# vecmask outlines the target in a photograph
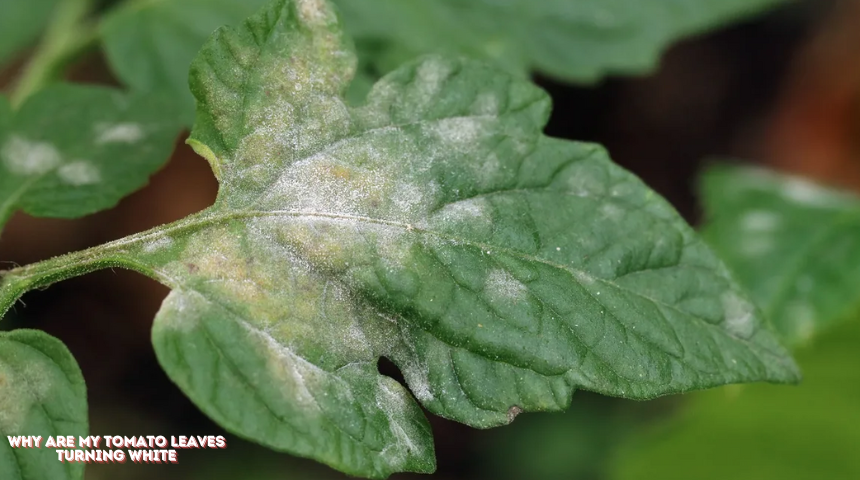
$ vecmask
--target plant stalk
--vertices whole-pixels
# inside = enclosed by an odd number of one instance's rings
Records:
[[[34,54],[24,69],[11,94],[11,103],[16,109],[30,96],[52,82],[62,77],[63,70],[70,62],[96,42],[97,38],[95,23],[87,19],[92,9],[93,0],[63,0],[56,8],[45,33]]]

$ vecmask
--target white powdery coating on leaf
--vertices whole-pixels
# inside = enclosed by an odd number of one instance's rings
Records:
[[[174,331],[187,334],[193,331],[198,327],[200,317],[207,306],[208,301],[198,292],[190,291],[172,290],[163,303],[157,317],[161,325]]]
[[[444,144],[455,147],[459,150],[465,150],[471,147],[476,147],[477,142],[491,131],[488,127],[489,120],[479,117],[456,117],[438,120],[427,125],[428,131]]]
[[[250,333],[257,336],[264,342],[267,355],[267,371],[285,397],[302,410],[315,413],[321,410],[311,391],[317,389],[324,392],[322,385],[329,380],[330,374],[297,355],[291,350],[279,342],[269,334],[246,325]]]
[[[140,124],[128,122],[127,123],[109,124],[99,124],[95,126],[95,143],[99,145],[117,143],[134,144],[139,142],[146,136],[143,128]]]
[[[0,363],[0,413],[0,431],[8,435],[21,435],[31,408],[47,399],[55,381],[53,372],[45,365],[40,363],[29,363],[24,366],[22,371],[16,371],[9,365]]]
[[[472,106],[472,111],[474,115],[496,116],[499,112],[499,99],[494,93],[481,93],[476,99]]]
[[[20,136],[11,136],[0,152],[7,170],[15,174],[29,176],[42,175],[55,168],[61,163],[61,155],[54,146],[46,142],[32,142]]]
[[[518,301],[524,299],[528,291],[527,287],[506,271],[501,269],[491,270],[484,285],[485,292],[493,298],[511,301]]]
[[[778,228],[781,223],[781,217],[773,212],[762,210],[753,210],[744,215],[741,219],[741,227],[746,230],[767,232]]]
[[[418,99],[423,103],[429,103],[440,91],[443,83],[452,73],[451,66],[439,57],[432,57],[420,65],[417,70],[417,76],[416,83]]]
[[[388,382],[397,383],[388,378],[380,376],[377,381],[376,405],[388,418],[390,432],[398,442],[384,446],[381,455],[392,468],[404,465],[409,461],[409,457],[422,457],[426,447],[422,438],[425,434],[408,418],[416,414],[409,404],[411,400],[406,392],[401,389],[395,391],[393,386],[389,386]]]
[[[723,309],[725,317],[724,325],[727,331],[733,336],[745,339],[751,337],[754,332],[754,326],[753,319],[755,310],[753,304],[742,298],[737,293],[730,291],[726,291],[721,297]]]
[[[472,224],[475,222],[479,222],[483,223],[491,221],[492,217],[488,203],[485,198],[476,198],[456,202],[447,205],[436,214],[443,223],[450,224],[454,224],[463,222]]]
[[[151,254],[170,247],[173,243],[173,239],[169,237],[163,237],[148,243],[143,247],[143,252]]]
[[[407,379],[408,386],[416,398],[420,401],[425,403],[435,401],[435,397],[432,392],[429,382],[429,367],[424,364],[420,364],[416,362],[409,370],[410,374]]]
[[[784,182],[781,192],[784,196],[798,203],[810,205],[821,205],[826,206],[833,203],[835,194],[834,193],[805,180],[795,179],[789,179]]]
[[[62,182],[74,186],[82,186],[95,184],[101,182],[102,179],[100,170],[93,163],[83,160],[77,160],[64,165],[58,168],[57,173]]]
[[[475,179],[477,187],[483,190],[494,187],[503,175],[502,163],[495,154],[490,153],[482,160],[473,162],[473,175]]]
[[[360,216],[373,214],[373,205],[383,205],[392,182],[383,172],[372,172],[347,165],[325,155],[320,154],[292,166],[281,176],[269,194],[267,200],[275,201],[292,209],[312,213]]]
[[[327,8],[324,0],[296,0],[299,15],[304,23],[311,25],[322,25],[326,24],[329,11]]]

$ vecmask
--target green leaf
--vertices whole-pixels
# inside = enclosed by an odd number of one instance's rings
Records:
[[[0,45],[0,67],[22,48],[35,41],[48,22],[58,0],[0,0]]]
[[[121,81],[136,91],[163,93],[169,95],[181,109],[183,122],[190,126],[193,120],[194,101],[188,90],[188,66],[206,40],[215,29],[225,24],[235,24],[255,12],[265,4],[265,0],[153,0],[149,1],[128,2],[105,17],[100,30],[107,56],[111,66]]]
[[[575,388],[640,399],[737,382],[798,380],[797,368],[722,264],[669,205],[634,176],[613,164],[601,147],[542,136],[551,105],[543,90],[480,62],[432,56],[402,67],[375,84],[364,106],[350,108],[343,97],[355,69],[355,58],[331,8],[322,0],[277,0],[237,28],[219,29],[192,64],[190,82],[199,106],[190,144],[210,162],[221,186],[215,206],[181,221],[87,251],[7,272],[0,287],[0,312],[25,290],[104,266],[125,266],[145,273],[173,288],[154,321],[153,338],[156,354],[167,373],[200,408],[228,430],[271,447],[321,461],[350,474],[381,478],[398,471],[432,472],[435,463],[429,426],[405,387],[376,371],[381,355],[397,363],[418,402],[433,413],[481,428],[510,423],[521,411],[564,410]]]
[[[815,185],[805,180],[753,168],[720,166],[712,169],[703,178],[703,197],[707,219],[703,233],[713,247],[735,272],[786,341],[793,344],[807,340],[819,331],[860,311],[860,244],[857,239],[860,228],[860,200],[856,196]]]
[[[742,480],[799,480],[860,478],[860,457],[855,453],[860,440],[860,369],[856,368],[860,361],[860,321],[851,322],[826,333],[798,352],[798,360],[804,371],[804,383],[799,387],[788,389],[764,385],[738,386],[695,394],[679,417],[654,427],[624,444],[611,463],[615,467],[612,480],[649,480],[657,478],[665,480],[723,480],[727,478]]]
[[[148,177],[168,159],[179,129],[169,106],[148,96],[130,97],[118,91],[100,87],[57,85],[44,90],[29,99],[18,111],[13,113],[5,99],[0,100],[0,228],[14,211],[19,209],[35,216],[69,218],[85,215],[115,205],[122,197],[144,185]]]
[[[83,478],[84,463],[59,462],[55,449],[43,448],[48,436],[67,435],[76,437],[88,435],[86,389],[83,376],[72,355],[61,341],[41,331],[21,329],[10,332],[0,332],[0,440],[0,478],[11,480],[70,480]],[[8,436],[41,436],[41,448],[12,448]]]
[[[526,72],[530,67],[560,79],[582,82],[593,82],[608,74],[638,74],[648,72],[655,67],[663,50],[675,40],[710,29],[780,4],[784,0],[540,0],[474,0],[466,2],[457,0],[336,0],[337,5],[344,11],[345,25],[357,40],[370,39],[387,42],[388,49],[380,51],[376,61],[382,72],[388,71],[402,60],[428,52],[465,54],[494,59],[512,71]]]

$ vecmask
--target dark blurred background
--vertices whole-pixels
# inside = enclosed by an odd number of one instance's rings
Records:
[[[554,96],[555,109],[547,132],[553,136],[604,143],[614,158],[671,201],[688,220],[697,223],[696,176],[708,159],[745,159],[849,188],[860,188],[860,0],[798,1],[760,18],[678,43],[666,52],[659,70],[643,78],[610,78],[595,86],[575,87],[544,78],[535,79]],[[161,435],[218,434],[224,433],[196,409],[158,367],[150,342],[151,321],[168,289],[137,274],[118,270],[95,273],[26,295],[2,328],[40,328],[64,341],[79,362],[88,385],[92,434]],[[600,479],[616,440],[638,425],[671,412],[682,396],[640,404],[577,392],[568,414],[524,414],[506,428],[483,432],[432,417],[439,467],[435,479]],[[0,243],[0,258],[21,265],[91,246],[178,219],[211,205],[218,187],[205,161],[194,154],[180,139],[170,163],[144,189],[123,200],[117,208],[76,221],[34,219],[19,213],[9,224]],[[228,435],[228,450],[189,450],[179,452],[180,466],[88,465],[87,479],[210,478],[289,479],[343,478],[322,465],[269,451]],[[72,69],[72,80],[115,84],[103,60],[96,52]],[[17,66],[0,73],[0,86],[8,86]],[[400,474],[394,478],[427,478]]]

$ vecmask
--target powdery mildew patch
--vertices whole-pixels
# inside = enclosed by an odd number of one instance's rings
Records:
[[[511,303],[525,299],[529,289],[522,283],[505,270],[501,269],[494,269],[488,274],[485,284],[484,290],[486,294],[495,299],[506,301]]]
[[[748,301],[742,298],[733,291],[726,291],[721,298],[725,317],[724,326],[729,333],[738,338],[747,339],[751,337],[754,332],[755,325],[753,321],[755,310],[753,305]]]
[[[383,448],[381,456],[386,459],[386,463],[395,469],[403,469],[411,457],[421,458],[426,456],[426,433],[421,430],[416,423],[409,420],[413,415],[410,398],[404,390],[394,380],[387,377],[379,376],[377,382],[376,405],[388,418],[389,428],[397,443],[390,444]]]
[[[81,160],[77,160],[61,166],[57,170],[57,174],[62,182],[72,186],[82,186],[96,184],[101,182],[102,178],[99,168],[89,161]]]
[[[63,161],[59,152],[51,143],[31,141],[21,136],[13,135],[7,141],[0,150],[4,165],[11,173],[26,176],[33,176],[45,174],[58,166]]]
[[[781,225],[782,221],[781,217],[775,212],[764,210],[754,210],[745,214],[740,220],[742,229],[750,231],[760,231],[765,232],[775,230]]]
[[[48,395],[55,381],[55,375],[48,366],[41,363],[29,363],[20,370],[15,369],[4,363],[0,363],[0,430],[6,435],[16,435],[26,433],[22,431],[28,418],[30,410],[35,406],[48,399]]]
[[[139,142],[145,138],[145,131],[142,125],[130,122],[111,124],[104,123],[98,124],[94,127],[95,135],[95,143],[99,145],[116,143],[135,144]]]

